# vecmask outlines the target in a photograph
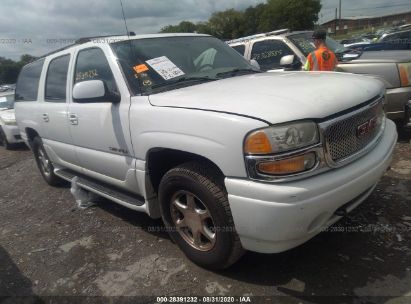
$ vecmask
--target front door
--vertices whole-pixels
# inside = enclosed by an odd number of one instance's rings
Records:
[[[69,107],[69,123],[77,154],[84,173],[95,178],[127,188],[131,180],[135,180],[135,165],[130,137],[129,120],[130,97],[123,95],[119,103],[106,102],[84,103],[70,102]],[[108,91],[120,94],[110,66],[105,54],[101,48],[94,47],[78,50],[76,61],[74,69],[72,87],[77,83],[89,80],[103,80]]]

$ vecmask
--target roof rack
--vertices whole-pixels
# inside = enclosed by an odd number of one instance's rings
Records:
[[[95,39],[102,38],[112,37],[125,36],[124,34],[119,34],[115,35],[104,35],[100,36],[84,37],[78,39],[74,41],[75,42],[64,47],[57,49],[42,56],[38,57],[38,59],[40,59],[59,52],[70,48],[76,45],[80,45],[91,41]],[[130,31],[128,35],[130,36],[134,36],[136,35],[135,32]]]
[[[257,34],[239,38],[238,39],[234,39],[226,42],[228,44],[239,43],[248,41],[252,39],[269,36],[279,35],[290,32],[290,30],[288,29],[279,29],[281,30],[277,30],[265,33]]]

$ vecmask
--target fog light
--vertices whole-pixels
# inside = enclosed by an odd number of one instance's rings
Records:
[[[259,163],[257,167],[258,171],[264,174],[275,175],[286,175],[293,174],[309,170],[315,166],[316,162],[316,154],[312,152],[307,154],[282,160],[272,161],[263,162]]]

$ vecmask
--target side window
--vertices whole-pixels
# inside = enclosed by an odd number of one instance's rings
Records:
[[[267,40],[254,43],[251,54],[251,59],[255,59],[259,64],[262,70],[267,70],[281,68],[280,64],[280,60],[283,56],[290,55],[294,54],[288,46],[283,42],[279,40]]]
[[[37,101],[38,89],[39,81],[44,62],[44,59],[33,62],[23,68],[20,73],[17,81],[15,93],[15,97],[16,101]]]
[[[233,49],[237,51],[237,52],[243,56],[244,56],[245,50],[245,45],[235,45],[237,46],[232,46]]]
[[[111,70],[108,62],[102,50],[98,48],[91,48],[82,50],[78,53],[75,70],[75,79],[74,83],[77,83],[89,80],[100,80],[104,81],[107,87],[110,92],[118,92],[117,87]]]
[[[68,68],[70,59],[70,55],[64,55],[56,58],[51,61],[48,68],[46,81],[45,92],[45,101],[52,102],[66,102],[66,91]]]

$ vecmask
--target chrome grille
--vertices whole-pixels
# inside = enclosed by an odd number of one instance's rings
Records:
[[[353,112],[352,115],[349,114],[340,119],[338,119],[327,126],[324,131],[324,137],[326,144],[328,156],[335,163],[339,163],[356,154],[365,148],[378,136],[383,125],[384,119],[383,100],[381,97],[378,101],[366,107],[365,109]]]

